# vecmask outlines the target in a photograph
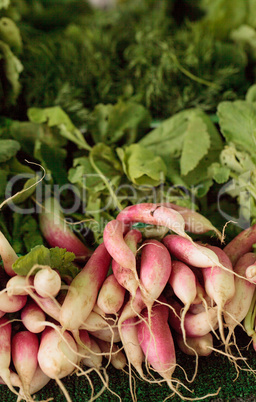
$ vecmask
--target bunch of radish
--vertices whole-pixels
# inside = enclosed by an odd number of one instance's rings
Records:
[[[183,352],[196,357],[196,368],[192,379],[187,379],[192,382],[197,374],[198,356],[208,356],[214,349],[213,340],[216,336],[224,346],[226,355],[236,364],[230,346],[235,327],[242,324],[245,318],[245,330],[254,340],[255,328],[255,316],[249,312],[254,311],[256,272],[256,255],[252,252],[256,237],[256,225],[242,232],[223,248],[193,240],[192,234],[200,235],[213,230],[219,239],[222,235],[209,221],[197,212],[168,203],[164,204],[145,203],[131,206],[121,211],[114,220],[108,222],[104,229],[103,242],[92,252],[82,247],[79,239],[66,228],[64,235],[70,251],[77,252],[78,260],[88,259],[73,280],[62,279],[58,272],[49,266],[37,266],[26,276],[17,275],[11,267],[18,257],[4,236],[0,232],[0,253],[2,260],[0,303],[0,382],[6,384],[21,400],[32,401],[32,396],[54,378],[68,401],[72,401],[60,379],[74,373],[87,376],[93,370],[97,372],[103,383],[103,390],[108,388],[107,368],[110,362],[116,369],[129,369],[131,397],[136,400],[132,384],[133,369],[145,381],[152,381],[152,373],[167,383],[171,390],[182,399],[199,400],[185,397],[178,387],[181,382],[173,377],[177,364],[175,347],[179,347]],[[63,224],[49,222],[49,216],[41,216],[41,227],[49,244],[62,247],[61,232],[65,230]],[[150,225],[149,236],[135,227],[138,222]],[[16,313],[14,320],[10,313]],[[48,224],[51,228],[50,236]]]

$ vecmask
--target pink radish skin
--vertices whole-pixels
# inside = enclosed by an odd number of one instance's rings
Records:
[[[9,313],[16,312],[22,309],[26,303],[27,299],[27,296],[16,295],[12,296],[8,296],[7,292],[6,291],[2,291],[2,293],[0,293],[0,310],[6,312],[4,313]]]
[[[98,343],[102,353],[103,353],[107,360],[109,360],[115,369],[120,370],[124,369],[127,363],[126,358],[124,354],[116,344],[111,345],[111,343],[102,340],[98,340]]]
[[[247,314],[251,304],[255,289],[255,284],[248,281],[239,277],[235,277],[235,287],[236,291],[233,297],[229,302],[225,304],[224,311],[224,320],[228,327],[229,331],[227,338],[227,342],[228,342],[236,326],[244,319]],[[237,262],[234,268],[235,272],[244,277],[248,267],[256,263],[256,254],[252,253],[245,253]]]
[[[222,341],[225,343],[225,338],[223,324],[222,314],[224,309],[224,305],[230,300],[231,300],[235,293],[235,278],[231,261],[224,251],[219,248],[219,247],[207,245],[206,247],[215,252],[219,259],[220,263],[229,270],[224,270],[218,266],[210,267],[203,269],[202,273],[204,278],[204,284],[206,292],[210,298],[214,300],[218,308],[218,317],[219,329]]]
[[[234,266],[240,257],[246,253],[251,252],[253,244],[256,243],[256,224],[254,224],[254,225],[246,229],[241,232],[226,245],[223,250],[227,254],[231,261],[233,266]]]
[[[42,297],[56,297],[59,292],[61,288],[61,278],[59,274],[49,266],[45,266],[45,268],[41,269],[35,274],[34,279],[34,287],[36,292]]]
[[[205,311],[195,315],[188,312],[185,317],[184,322],[184,326],[187,337],[196,337],[205,335],[213,329],[215,329],[218,327],[217,306],[213,307],[210,307],[207,312]],[[169,315],[169,323],[172,328],[178,333],[182,335],[181,324],[181,320],[176,316],[174,312],[170,308]],[[176,313],[180,316],[182,307],[178,302],[172,301],[171,306],[175,308]]]
[[[7,385],[11,391],[17,394],[17,393],[13,387],[14,386],[12,385],[17,386],[13,381],[9,367],[11,362],[11,337],[12,327],[10,322],[4,317],[0,319],[0,375],[3,380]]]
[[[186,340],[187,346],[184,342],[183,336],[179,334],[176,334],[175,338],[177,343],[179,347],[182,352],[188,355],[193,355],[197,354],[199,356],[208,356],[212,353],[213,343],[213,337],[211,333],[210,332],[206,334],[206,335],[198,337],[187,337]]]
[[[210,266],[216,265],[220,264],[218,258],[214,252],[198,244],[194,243],[187,239],[177,235],[167,235],[163,240],[163,244],[168,248],[169,252],[179,260],[189,265],[200,268],[206,268]]]
[[[112,267],[113,273],[119,284],[126,289],[127,289],[132,296],[135,296],[136,291],[138,287],[138,278],[131,269],[122,267],[120,264],[113,259],[112,262]],[[129,248],[132,252],[135,258],[136,256],[138,243],[141,242],[142,236],[141,232],[136,229],[132,229],[124,236],[124,241]]]
[[[113,273],[107,277],[103,283],[98,295],[97,302],[98,306],[102,309],[105,314],[117,314],[124,302],[125,290],[118,282]]]
[[[122,222],[117,220],[113,220],[108,222],[104,229],[103,236],[104,243],[108,251],[111,256],[121,267],[132,270],[134,273],[136,270],[136,262],[135,255],[126,243],[123,237],[124,230],[124,226]]]
[[[142,364],[144,360],[144,354],[140,345],[138,338],[138,327],[137,318],[133,317],[124,321],[121,328],[121,335],[122,343],[124,347],[125,353],[127,357],[129,365],[129,370],[131,364],[135,368],[141,377],[144,378],[143,370],[142,368]]]
[[[73,252],[77,257],[81,257],[86,258],[90,256],[91,252],[73,232],[65,221],[62,211],[57,199],[50,198],[47,199],[43,209],[39,215],[39,223],[41,231],[45,239],[50,246],[51,247],[57,247],[64,248],[68,251]]]
[[[28,285],[31,291],[32,290],[33,284],[33,277],[29,277],[28,280],[28,284],[26,276],[24,276],[16,275],[9,279],[9,280],[6,285],[7,293],[8,296],[20,295],[23,296],[28,295],[28,290],[27,292],[26,288]]]
[[[0,232],[0,255],[2,259],[5,272],[11,277],[15,276],[16,274],[12,267],[12,265],[18,258],[17,254],[16,253],[2,232]]]
[[[171,203],[163,203],[162,205],[173,209],[179,212],[182,216],[185,222],[185,230],[192,233],[197,234],[203,234],[209,231],[214,231],[220,240],[222,238],[221,234],[219,230],[215,228],[209,220],[199,213],[195,211],[188,208]]]
[[[153,225],[166,227],[169,229],[182,236],[189,238],[185,231],[185,223],[183,218],[179,212],[173,209],[162,206],[160,204],[146,203],[142,203],[140,204],[133,205],[125,208],[118,214],[117,219],[127,225],[128,224],[130,225],[135,222],[140,222]]]
[[[69,375],[73,372],[78,361],[77,351],[77,347],[76,343],[71,335],[67,331],[63,332],[63,336],[68,343],[68,345],[64,341],[53,328],[46,328],[42,335],[38,353],[38,362],[40,367],[45,374],[49,377],[53,379],[60,379]],[[58,328],[61,330],[61,327]]]
[[[176,366],[176,357],[174,344],[172,334],[168,322],[168,307],[163,305],[154,305],[152,309],[151,325],[150,330],[148,325],[143,321],[138,322],[138,339],[145,356],[146,362],[152,366],[167,382],[171,389],[176,390],[172,383],[172,376]],[[148,320],[148,312],[145,308],[142,313],[145,319]]]
[[[143,244],[141,253],[140,274],[141,291],[142,297],[148,309],[150,319],[150,312],[153,304],[155,300],[159,298],[163,291],[167,283],[171,273],[172,267],[171,257],[167,249],[163,244],[156,240],[146,240]]]
[[[60,322],[64,329],[73,330],[78,329],[86,320],[93,308],[96,302],[99,290],[106,277],[111,261],[111,257],[103,242],[96,249],[84,267],[73,280],[69,287],[68,292],[61,307],[60,316]]]
[[[59,322],[60,320],[60,312],[61,306],[57,300],[53,298],[44,298],[40,296],[36,293],[31,293],[30,295],[35,302],[45,313],[55,320]]]
[[[44,312],[33,300],[29,300],[22,310],[21,313],[21,319],[23,323],[27,330],[33,333],[38,333],[42,332],[45,328],[45,323],[46,317]]]
[[[22,383],[22,387],[25,395],[30,401],[30,385],[33,378],[35,374],[38,363],[37,357],[38,355],[39,344],[38,339],[36,335],[28,331],[20,331],[15,334],[12,338],[12,342],[11,349],[12,359],[13,363]]]

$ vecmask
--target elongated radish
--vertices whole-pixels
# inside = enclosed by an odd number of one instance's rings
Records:
[[[84,267],[73,280],[69,287],[68,292],[61,307],[60,316],[60,322],[64,329],[74,330],[79,328],[87,318],[92,310],[96,301],[99,290],[107,274],[110,265],[111,257],[103,242],[96,249]]]
[[[187,337],[191,337],[204,336],[209,332],[213,330],[217,329],[218,325],[217,306],[211,307],[206,311],[196,314],[187,313],[184,319],[184,326]],[[178,333],[182,335],[181,322],[180,318],[182,307],[180,304],[175,301],[169,301],[170,305],[176,310],[176,315],[171,308],[169,314],[169,323],[172,328]]]
[[[143,300],[146,305],[148,309],[149,315],[149,321],[150,319],[150,312],[153,304],[155,300],[159,298],[163,291],[167,283],[171,273],[172,267],[171,256],[167,249],[163,244],[156,240],[152,239],[147,239],[143,244],[141,254],[140,273],[141,293]]]
[[[109,342],[113,342],[116,343],[121,341],[121,338],[117,327],[115,326],[109,326],[108,328],[104,328],[97,330],[93,331],[89,331],[89,333],[95,337],[95,338]]]
[[[47,385],[51,379],[42,371],[39,365],[38,365],[36,369],[35,373],[31,381],[29,390],[30,394],[31,395],[35,394]],[[20,393],[20,397],[17,400],[17,402],[22,400],[25,399],[26,399],[26,397],[22,389],[21,389],[19,395]]]
[[[24,307],[21,312],[21,319],[23,324],[26,328],[29,331],[33,333],[38,333],[42,332],[45,328],[45,324],[44,324],[46,317],[44,312],[33,300],[29,300]]]
[[[18,257],[15,251],[10,244],[2,232],[0,230],[0,255],[2,259],[4,269],[9,276],[15,276],[16,274],[12,267],[12,265],[18,258]]]
[[[212,353],[213,349],[213,337],[211,333],[210,332],[202,336],[196,337],[187,337],[186,340],[186,344],[184,341],[183,336],[177,333],[175,337],[177,343],[182,352],[188,355],[193,355],[197,354],[199,356],[208,356]]]
[[[54,329],[48,327],[43,331],[39,348],[38,355],[38,362],[41,369],[48,377],[55,379],[57,383],[66,397],[67,401],[71,401],[67,391],[62,383],[60,379],[67,376],[73,372],[78,362],[77,346],[72,336],[65,330],[62,335],[65,339],[65,342]],[[61,330],[61,327],[58,328]]]
[[[22,383],[22,387],[25,395],[28,400],[32,400],[30,394],[30,384],[35,374],[38,363],[37,359],[39,346],[37,335],[32,333],[28,331],[20,331],[15,334],[12,338],[12,344],[11,348],[12,360],[16,370],[20,378]]]
[[[27,282],[26,276],[14,275],[16,276],[11,277],[7,283],[6,285],[7,293],[8,296],[19,295],[26,295],[29,293],[26,289],[27,286],[29,286],[29,289],[32,290],[33,282],[33,277],[30,276],[28,279],[28,285]]]
[[[127,363],[126,358],[124,354],[120,349],[117,344],[108,342],[102,340],[98,340],[99,348],[100,346],[101,351],[106,358],[110,361],[114,368],[118,369],[119,370],[124,369]]]
[[[91,251],[86,246],[73,232],[65,221],[64,216],[61,210],[61,206],[56,198],[50,197],[46,201],[40,214],[39,215],[39,222],[41,231],[44,237],[48,243],[51,247],[57,247],[64,248],[68,251],[72,252],[78,257],[88,258],[91,254]]]
[[[183,335],[183,340],[185,345],[189,349],[190,347],[186,340],[186,335],[184,325],[184,320],[185,316],[189,309],[191,304],[193,303],[196,298],[197,294],[197,287],[195,274],[193,272],[186,264],[180,261],[176,260],[177,261],[172,261],[172,268],[171,273],[169,278],[169,282],[172,288],[174,293],[182,302],[184,306],[181,313],[181,327]]]
[[[144,360],[144,354],[140,345],[138,338],[138,321],[136,317],[132,317],[123,321],[120,330],[121,337],[123,346],[124,346],[125,353],[127,357],[129,367],[130,381],[131,379],[131,365],[133,366],[142,378],[144,378],[143,370],[142,368],[142,364]]]
[[[110,274],[105,280],[102,285],[98,295],[97,302],[98,306],[102,309],[105,314],[117,314],[123,304],[124,300],[125,292],[125,288],[119,284],[114,274]]]
[[[179,393],[172,383],[172,378],[176,365],[176,357],[174,344],[172,334],[168,322],[168,307],[163,305],[153,305],[152,311],[151,324],[150,329],[148,324],[144,321],[140,321],[138,324],[138,339],[144,353],[146,362],[165,379],[169,387],[175,392]],[[145,308],[142,313],[146,321],[148,320],[148,312]]]
[[[161,205],[168,207],[169,207],[179,212],[182,216],[184,220],[185,224],[185,230],[192,233],[197,234],[203,234],[209,231],[213,231],[218,237],[220,240],[222,237],[221,232],[215,227],[213,225],[208,219],[199,213],[194,210],[172,203],[164,203]]]
[[[59,293],[61,286],[61,278],[59,274],[49,266],[46,266],[42,269],[41,269],[35,274],[34,279],[34,287],[37,293],[42,297],[54,297]]]
[[[91,311],[87,318],[80,327],[79,329],[84,329],[88,331],[96,331],[96,330],[109,328],[112,325],[108,323],[106,319],[99,314],[94,311]]]
[[[9,388],[10,390],[16,394],[18,394],[13,387],[13,385],[16,386],[11,377],[10,367],[11,359],[11,336],[12,328],[11,324],[8,320],[8,319],[4,317],[0,319],[0,376]]]
[[[126,289],[127,289],[132,296],[135,296],[136,291],[139,285],[138,277],[136,273],[132,270],[130,268],[126,268],[121,265],[114,259],[112,261],[112,270],[119,284]],[[135,258],[136,256],[138,243],[142,240],[142,235],[140,231],[136,229],[132,229],[124,236],[124,241],[131,251]],[[136,258],[135,262],[136,265]]]
[[[51,317],[55,320],[59,322],[60,320],[60,314],[61,306],[58,301],[54,298],[52,297],[44,298],[35,293],[32,292],[30,295],[31,297],[45,313]]]
[[[146,203],[143,203],[134,205],[125,208],[118,214],[116,219],[126,224],[130,225],[135,222],[140,222],[154,225],[159,226],[163,226],[186,238],[189,238],[185,231],[185,223],[183,218],[179,212],[173,209],[162,206],[160,204]]]
[[[230,259],[231,261],[233,266],[234,266],[240,257],[246,253],[251,252],[253,244],[256,243],[256,224],[254,224],[254,225],[246,229],[241,232],[228,243],[223,249]]]
[[[111,256],[121,267],[132,270],[135,274],[136,270],[136,262],[135,255],[126,243],[123,236],[124,230],[124,226],[122,222],[117,220],[112,220],[107,223],[104,229],[103,236],[104,243],[108,251]]]
[[[207,245],[206,247],[213,251],[217,255],[219,260],[221,264],[227,268],[227,270],[224,270],[218,266],[211,266],[202,270],[202,272],[204,279],[204,285],[206,292],[210,298],[214,300],[218,308],[218,317],[219,329],[222,341],[225,343],[225,338],[223,324],[222,314],[224,309],[224,305],[230,300],[231,300],[235,293],[235,279],[232,264],[229,258],[222,249],[219,248],[219,247]]]
[[[8,291],[4,290],[0,293],[0,310],[4,312],[9,313],[16,312],[22,309],[26,303],[27,299],[27,296],[17,295],[12,296],[8,296],[7,292]]]
[[[252,283],[245,279],[235,277],[235,294],[229,302],[225,304],[223,313],[225,322],[228,327],[229,332],[226,339],[228,344],[228,342],[235,328],[246,316],[249,310],[253,297],[255,290],[255,284]],[[244,254],[237,262],[234,267],[234,271],[240,275],[245,277],[245,274],[248,267],[256,263],[256,255],[251,252]],[[254,322],[253,325],[254,328]]]
[[[181,261],[187,264],[200,268],[206,268],[210,266],[217,265],[220,263],[218,258],[216,254],[212,250],[208,249],[185,238],[178,235],[171,234],[166,236],[163,240],[163,244],[167,247],[171,254]]]

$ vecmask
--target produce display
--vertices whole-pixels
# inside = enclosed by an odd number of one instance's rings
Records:
[[[256,234],[256,68],[256,0],[103,0],[0,0],[0,322],[0,397],[7,402],[17,400],[96,401],[189,400],[233,400],[255,396]],[[231,373],[225,383],[224,373]]]

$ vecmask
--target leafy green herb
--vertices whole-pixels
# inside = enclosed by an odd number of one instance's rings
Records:
[[[42,245],[37,245],[27,254],[18,258],[13,265],[13,268],[16,273],[23,276],[27,275],[34,266],[39,265],[43,265],[48,266],[59,271],[60,275],[69,275],[73,277],[77,274],[79,270],[73,263],[75,257],[74,253],[68,252],[64,249],[61,249],[57,247],[49,249]],[[34,275],[40,268],[37,268],[33,272]]]

